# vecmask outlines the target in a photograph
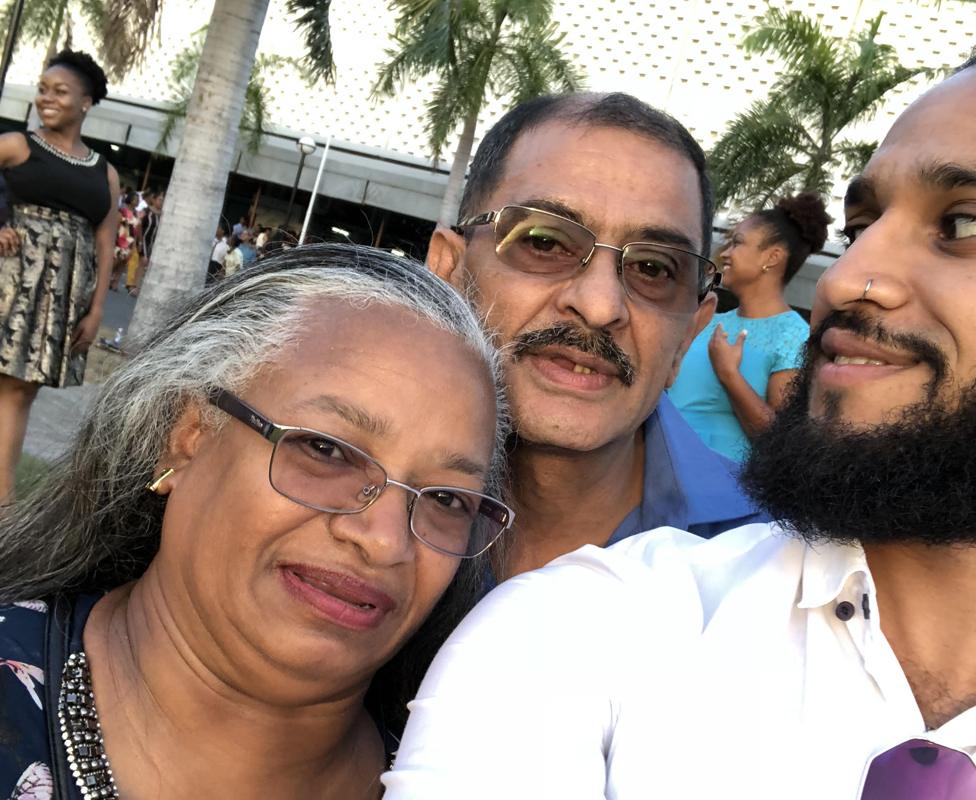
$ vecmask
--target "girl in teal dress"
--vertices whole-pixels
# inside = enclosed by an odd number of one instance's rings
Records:
[[[718,254],[723,286],[737,296],[739,307],[717,315],[692,343],[669,395],[684,417],[709,446],[736,461],[744,459],[751,439],[769,423],[801,361],[803,346],[809,331],[807,322],[787,305],[783,289],[809,256],[823,247],[830,221],[821,198],[812,192],[781,199],[772,209],[759,211],[747,217],[730,232],[727,244]]]

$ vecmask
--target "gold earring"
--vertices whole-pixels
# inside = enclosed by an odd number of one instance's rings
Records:
[[[771,265],[767,264],[762,267],[762,271],[763,273],[767,273],[771,267]]]
[[[176,471],[172,468],[166,468],[157,478],[147,483],[145,487],[147,490],[155,494],[159,494],[160,488],[164,481],[172,475]]]

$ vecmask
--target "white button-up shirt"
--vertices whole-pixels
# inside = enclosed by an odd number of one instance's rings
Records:
[[[393,771],[385,775],[386,800],[641,799],[857,800],[870,758],[904,740],[921,737],[974,754],[976,750],[976,709],[968,710],[936,730],[928,732],[903,670],[881,630],[873,582],[862,549],[835,545],[809,546],[772,525],[749,525],[707,541],[669,528],[638,535],[608,549],[589,546],[502,584],[473,611],[439,653],[411,707],[411,716]]]

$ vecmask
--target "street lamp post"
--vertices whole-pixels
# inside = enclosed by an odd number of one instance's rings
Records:
[[[310,136],[303,136],[297,141],[296,145],[300,153],[300,160],[290,198],[285,222],[283,227],[287,229],[290,223],[296,194],[298,186],[302,173],[306,157],[316,149],[316,143]]]

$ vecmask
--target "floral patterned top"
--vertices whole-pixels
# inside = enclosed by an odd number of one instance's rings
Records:
[[[51,800],[53,793],[47,714],[57,715],[57,709],[46,709],[44,689],[46,677],[44,671],[48,606],[42,601],[27,601],[8,606],[0,606],[0,798],[12,800]],[[94,595],[82,595],[75,599],[69,653],[82,651],[82,633],[91,608],[99,598]],[[82,800],[72,781],[70,800]]]

